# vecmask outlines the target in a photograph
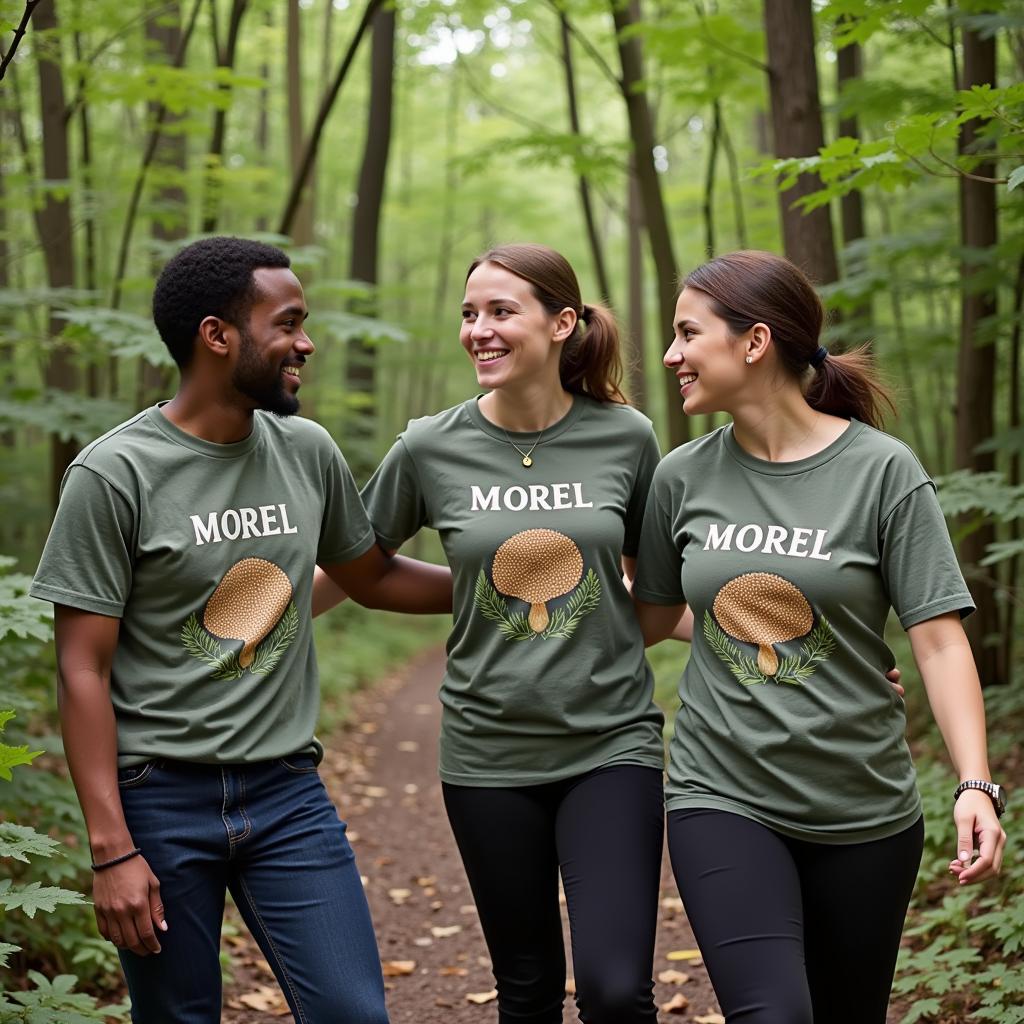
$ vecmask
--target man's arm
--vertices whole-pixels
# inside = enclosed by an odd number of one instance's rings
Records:
[[[450,613],[452,609],[452,583],[450,569],[398,555],[390,555],[374,544],[366,553],[350,561],[321,566],[327,576],[351,598],[365,607],[411,613]]]
[[[57,604],[55,608],[55,631],[58,677],[58,703],[66,757],[85,818],[93,860],[98,864],[130,852],[135,846],[124,817],[118,788],[116,723],[110,696],[110,673],[121,620]],[[154,927],[167,930],[158,882],[142,855],[94,873],[93,894],[98,927],[104,938],[139,955],[161,952]]]

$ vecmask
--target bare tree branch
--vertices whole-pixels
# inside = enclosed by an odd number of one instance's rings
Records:
[[[278,228],[278,233],[288,235],[301,200],[303,191],[317,155],[326,122],[366,29],[383,0],[368,0],[361,19],[338,68],[331,86],[324,94],[315,120],[303,151],[302,158],[293,179]]]
[[[2,80],[7,69],[13,58],[19,44],[26,32],[27,26],[34,9],[38,4],[40,0],[27,0],[25,10],[20,23],[15,32],[10,48],[0,62],[0,80]]]

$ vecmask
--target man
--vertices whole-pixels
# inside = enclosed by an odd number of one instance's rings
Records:
[[[311,585],[316,562],[348,594],[365,605],[409,612],[443,612],[452,606],[449,570],[385,554],[377,545],[347,465],[326,431],[295,416],[304,365],[315,350],[302,325],[307,315],[303,292],[283,251],[255,242],[221,236],[187,246],[167,264],[156,285],[153,305],[155,324],[182,372],[174,399],[142,412],[86,447],[65,475],[59,507],[31,592],[55,604],[60,711],[67,758],[85,817],[94,863],[94,899],[99,931],[119,947],[137,1023],[204,1024],[221,1020],[219,941],[225,894],[228,889],[275,973],[297,1022],[378,1024],[387,1020],[379,960],[365,897],[345,831],[316,772],[322,751],[313,734],[319,700],[311,620]]]

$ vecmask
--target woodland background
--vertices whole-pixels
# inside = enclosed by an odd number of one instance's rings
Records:
[[[158,268],[182,243],[211,232],[256,236],[286,246],[305,285],[316,352],[306,373],[302,409],[330,429],[363,479],[408,418],[441,409],[473,393],[473,374],[457,342],[462,282],[469,260],[494,242],[532,239],[560,248],[579,271],[585,301],[609,302],[627,331],[630,398],[653,418],[666,450],[717,425],[714,417],[683,418],[673,378],[660,367],[679,275],[709,255],[747,246],[784,252],[811,273],[832,313],[827,344],[840,348],[866,341],[896,390],[899,415],[889,423],[935,477],[979,612],[967,622],[986,690],[997,779],[1024,780],[1018,736],[1024,720],[1024,504],[1021,358],[1024,298],[1024,1],[960,0],[416,0],[2,0],[0,104],[0,528],[0,705],[18,713],[0,750],[0,776],[46,752],[0,791],[0,932],[0,1020],[23,1020],[31,1008],[66,1022],[75,993],[35,972],[74,974],[93,995],[116,988],[115,961],[74,894],[89,884],[79,813],[57,757],[48,612],[23,594],[47,531],[63,470],[83,443],[173,390],[174,370],[149,320],[149,297]],[[950,894],[927,881],[948,851],[950,770],[942,764],[906,646],[896,630],[931,832],[899,980],[907,1020],[1024,1022],[1024,873],[1019,842],[1009,848],[1005,878],[981,891]],[[344,693],[380,673],[380,637],[396,659],[439,636],[437,629],[343,607],[319,628],[329,721],[344,715]],[[681,656],[658,648],[653,657],[668,710]],[[89,994],[73,1012],[102,1020]]]

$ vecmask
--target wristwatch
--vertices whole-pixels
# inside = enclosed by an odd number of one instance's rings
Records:
[[[988,781],[980,780],[965,780],[958,785],[953,795],[954,803],[965,790],[972,789],[980,790],[990,797],[996,811],[997,817],[1002,817],[1006,807],[1006,792],[1002,786]]]

